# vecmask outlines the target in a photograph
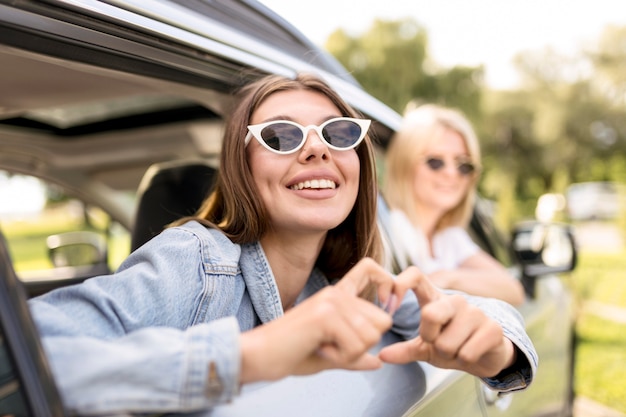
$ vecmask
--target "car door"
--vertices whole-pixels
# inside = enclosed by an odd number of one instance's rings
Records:
[[[480,401],[476,396],[477,379],[465,373],[440,369],[417,361],[404,365],[385,365],[377,371],[363,371],[329,370],[311,376],[289,377],[275,382],[255,384],[244,386],[240,395],[230,403],[219,406],[210,411],[194,413],[193,417],[233,417],[243,415],[317,417],[321,416],[354,417],[419,417],[436,416],[483,417]],[[382,346],[400,340],[389,332],[374,351]]]
[[[64,417],[64,410],[56,386],[53,380],[34,325],[26,303],[26,293],[11,266],[11,261],[3,234],[0,229],[0,415],[16,417]]]
[[[562,268],[550,267],[541,262],[536,274],[526,267],[515,254],[516,249],[498,232],[490,218],[479,208],[473,217],[472,226],[475,240],[520,278],[526,290],[527,300],[519,309],[524,319],[527,333],[535,345],[539,358],[539,365],[534,379],[530,387],[523,391],[498,396],[484,387],[479,387],[478,395],[483,403],[486,415],[490,417],[566,415],[571,411],[571,390],[573,355],[574,307],[573,298],[564,281],[568,276],[555,272],[561,269],[566,270],[574,267],[573,263]],[[565,252],[572,249],[573,241],[566,239],[561,250]],[[530,227],[521,228],[529,234],[537,230]],[[567,228],[554,225],[556,231],[567,231]]]

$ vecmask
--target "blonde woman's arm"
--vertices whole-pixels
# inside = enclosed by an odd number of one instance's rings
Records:
[[[499,262],[483,251],[479,251],[469,257],[456,269],[438,271],[427,276],[433,283],[441,288],[457,290],[470,294],[500,299],[514,305],[521,305],[525,299],[524,289],[520,282],[511,275]]]

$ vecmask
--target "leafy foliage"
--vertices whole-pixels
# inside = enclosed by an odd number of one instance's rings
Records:
[[[471,118],[480,116],[479,107],[482,85],[483,68],[456,67],[446,71],[438,71],[428,59],[427,45],[428,39],[425,29],[412,19],[393,21],[375,20],[368,31],[360,36],[351,36],[342,29],[336,30],[328,39],[325,46],[351,73],[370,93],[399,112],[403,112],[407,104],[415,100],[419,102],[435,102],[464,109]]]
[[[354,37],[339,28],[329,37],[325,46],[354,76],[372,94],[399,112],[403,112],[407,105],[431,102],[458,108],[464,112],[473,123],[482,141],[485,171],[480,187],[483,194],[509,208],[502,221],[505,225],[534,214],[534,202],[541,194],[549,192],[563,193],[570,183],[588,181],[626,181],[626,73],[622,70],[626,64],[626,27],[608,27],[596,44],[574,56],[563,56],[550,49],[527,51],[518,55],[515,62],[524,82],[523,88],[512,91],[493,91],[483,84],[483,67],[439,68],[428,56],[428,35],[425,29],[412,19],[392,21],[375,20],[366,33]],[[505,202],[504,198],[514,198],[516,203]]]

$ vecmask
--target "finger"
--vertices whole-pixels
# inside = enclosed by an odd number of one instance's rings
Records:
[[[335,286],[329,286],[319,292],[313,297],[317,303],[317,307],[321,308],[320,314],[326,314],[330,319],[328,325],[330,327],[344,323],[349,325],[356,331],[363,329],[373,328],[377,334],[381,334],[390,329],[393,323],[391,316],[370,302],[354,295],[348,294]]]
[[[513,353],[507,352],[506,340],[503,336],[496,345],[483,345],[485,338],[481,335],[476,334],[477,337],[471,336],[474,342],[464,344],[462,348],[455,357],[443,356],[438,348],[433,349],[430,363],[435,366],[443,368],[461,370],[480,377],[490,377],[495,375],[505,367],[506,361]],[[482,353],[480,355],[476,354],[477,350]]]
[[[292,317],[296,313],[306,314],[305,318],[321,332],[316,339],[313,352],[323,345],[330,345],[335,347],[334,351],[328,354],[327,358],[332,359],[334,366],[343,367],[365,353],[379,341],[384,333],[392,326],[391,316],[370,302],[354,295],[349,294],[335,286],[325,288],[290,311]],[[305,311],[301,310],[306,307]]]
[[[465,362],[476,362],[480,360],[486,355],[496,353],[498,349],[503,349],[505,344],[503,341],[509,341],[504,337],[501,326],[494,322],[490,322],[493,324],[488,326],[483,326],[476,332],[470,338],[459,351],[458,357]]]
[[[394,284],[394,280],[390,273],[372,259],[370,258],[364,258],[355,265],[335,286],[354,295],[358,295],[370,284],[376,285],[378,298],[382,305],[388,305]]]
[[[421,307],[421,317],[419,329],[419,334],[426,342],[433,343],[438,339],[447,326],[457,315],[459,310],[457,304],[463,302],[463,299],[457,300],[458,295],[451,296],[442,294],[440,298]]]
[[[426,322],[430,321],[440,327],[438,336],[434,325],[429,329],[434,333],[426,333],[430,330],[419,330],[423,338],[428,341],[433,343],[439,356],[446,359],[453,359],[458,358],[462,362],[474,362],[485,352],[499,343],[502,337],[502,329],[500,325],[486,316],[481,309],[473,305],[468,304],[466,299],[459,295],[443,296],[437,303],[432,303],[428,305],[427,317]],[[444,305],[449,307],[447,313]],[[451,316],[446,319],[446,314]]]
[[[426,276],[420,273],[420,277],[417,281],[413,287],[413,289],[417,297],[419,304],[422,308],[428,304],[436,301],[443,295],[430,281]]]
[[[394,343],[381,349],[378,356],[383,362],[395,364],[403,364],[415,361],[423,361],[430,362],[431,358],[432,346],[425,342],[420,336],[407,341]]]
[[[436,302],[428,304],[423,314],[423,327],[420,328],[420,333],[425,340],[434,344],[437,352],[440,356],[449,359],[454,359],[465,344],[487,319],[481,310],[474,306],[469,305],[463,297],[459,295],[444,296]]]
[[[325,340],[337,347],[337,355],[332,357],[340,364],[344,364],[352,361],[377,344],[385,332],[390,329],[393,323],[390,316],[373,304],[363,299],[354,297],[344,301],[338,309],[332,323],[328,324],[328,331]]]
[[[514,350],[511,343],[504,337],[501,326],[493,321],[488,321],[475,332],[471,336],[461,348],[458,353],[458,360],[460,364],[464,366],[467,371],[479,376],[492,376],[505,367],[507,359],[511,357]]]
[[[379,369],[382,365],[382,361],[375,355],[369,354],[371,353],[366,353],[358,358],[357,360],[349,364],[343,369],[354,370],[372,370]]]
[[[355,306],[344,305],[342,312],[345,316],[345,320],[349,321],[352,327],[358,330],[365,331],[371,328],[375,333],[377,339],[369,338],[372,342],[377,343],[382,334],[392,327],[393,321],[391,316],[370,302],[360,298],[356,298],[350,303]]]
[[[368,352],[366,352],[348,361],[344,360],[336,345],[329,344],[325,344],[318,349],[317,354],[321,361],[325,362],[326,369],[336,369],[338,368],[352,370],[372,370],[380,368],[382,365],[382,361],[376,356]]]
[[[382,365],[382,361],[376,356],[369,353],[365,353],[351,362],[339,365],[333,360],[329,359],[329,355],[328,351],[334,349],[330,346],[323,346],[316,352],[303,361],[293,373],[295,375],[308,375],[329,369],[342,369],[368,371],[380,368]]]
[[[403,299],[406,292],[410,289],[414,290],[423,285],[422,281],[427,280],[426,276],[417,267],[411,266],[396,276],[395,283],[392,296],[390,298],[390,302],[386,309],[388,311],[393,314]],[[432,295],[431,298],[436,298],[436,295]],[[423,292],[429,290],[421,290]]]
[[[412,361],[422,361],[427,362],[434,366],[449,369],[461,369],[456,359],[445,358],[440,355],[434,345],[425,341],[419,337],[408,341],[396,343],[386,347],[379,352],[379,356],[382,361],[387,363],[402,364],[408,363]]]

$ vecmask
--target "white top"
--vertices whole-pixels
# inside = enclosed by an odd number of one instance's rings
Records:
[[[413,265],[417,266],[423,273],[428,274],[441,270],[455,269],[461,265],[465,260],[479,251],[479,247],[471,238],[465,229],[456,226],[447,228],[436,233],[433,239],[433,255],[430,254],[428,241],[422,230],[415,226],[402,211],[393,208],[390,214],[393,236],[401,240],[399,244],[403,247],[407,257]]]

